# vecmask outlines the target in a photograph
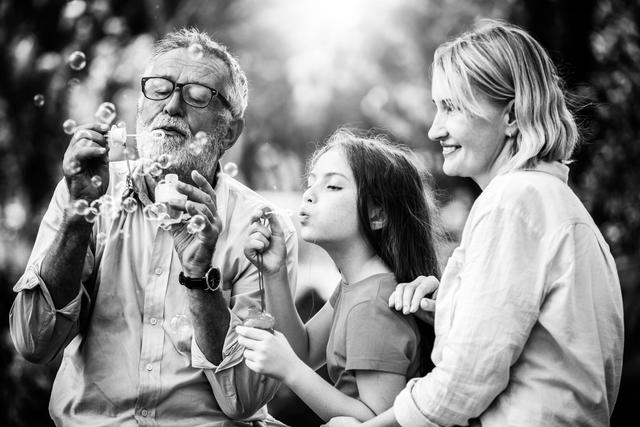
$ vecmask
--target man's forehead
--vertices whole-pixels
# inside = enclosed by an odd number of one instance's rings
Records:
[[[161,76],[174,78],[178,82],[195,82],[214,85],[228,78],[228,67],[221,59],[211,55],[205,55],[198,59],[191,58],[186,48],[181,48],[162,53],[153,59],[145,71],[145,76]]]

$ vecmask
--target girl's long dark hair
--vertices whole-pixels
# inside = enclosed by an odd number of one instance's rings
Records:
[[[359,221],[363,234],[378,256],[390,267],[399,283],[412,281],[419,276],[435,276],[439,278],[440,270],[436,249],[436,237],[431,200],[423,183],[429,174],[419,168],[408,149],[392,144],[380,135],[372,137],[356,135],[353,131],[341,128],[334,133],[323,147],[316,152],[311,161],[313,165],[318,157],[330,149],[339,148],[344,152],[355,178],[358,194],[357,199]],[[433,367],[430,357],[435,337],[433,327],[418,320],[417,324],[421,335],[421,375],[428,373]],[[386,216],[386,225],[378,230],[373,230],[370,225],[369,212],[372,207],[380,207]]]

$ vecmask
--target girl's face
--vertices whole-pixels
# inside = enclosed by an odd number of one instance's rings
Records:
[[[321,155],[316,161],[308,177],[308,186],[304,193],[299,215],[301,226],[301,235],[304,240],[317,244],[324,248],[330,247],[344,243],[352,243],[354,238],[360,238],[359,224],[357,206],[357,188],[353,173],[342,150],[334,148]]]
[[[446,85],[439,80],[436,71],[432,84],[432,95],[437,111],[433,122],[428,134],[429,138],[441,144],[444,158],[443,171],[450,176],[470,177],[483,189],[509,159],[509,153],[506,142],[506,132],[508,121],[508,107],[499,107],[481,95],[477,95],[478,102],[486,118],[474,116],[453,107],[450,94]]]

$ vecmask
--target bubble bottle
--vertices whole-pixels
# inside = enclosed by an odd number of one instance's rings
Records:
[[[155,189],[155,203],[166,203],[167,211],[169,218],[162,221],[166,224],[172,224],[181,222],[182,218],[182,212],[179,210],[172,207],[168,204],[169,201],[174,200],[187,201],[187,195],[178,192],[177,187],[179,180],[177,174],[167,174],[164,179],[159,182]]]

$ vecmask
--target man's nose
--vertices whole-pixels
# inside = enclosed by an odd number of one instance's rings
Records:
[[[167,98],[163,110],[163,112],[171,116],[178,115],[182,116],[184,113],[184,103],[182,99],[181,92],[180,88],[176,88],[169,98]]]

